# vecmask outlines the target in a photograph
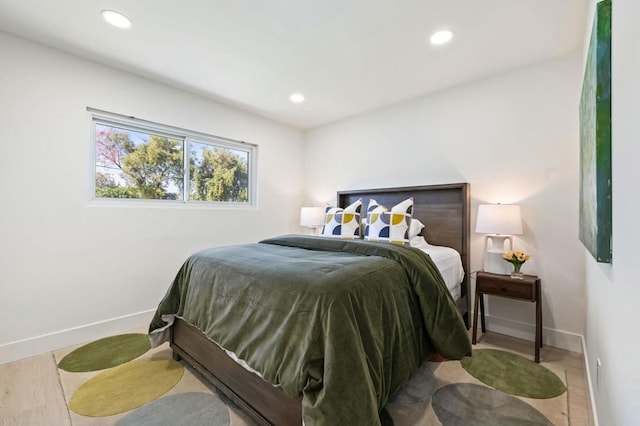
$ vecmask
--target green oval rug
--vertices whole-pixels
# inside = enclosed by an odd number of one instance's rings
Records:
[[[92,342],[77,349],[65,356],[58,365],[60,369],[71,372],[84,372],[101,370],[117,366],[132,360],[145,353],[151,348],[146,334],[125,334],[105,338]]]
[[[473,350],[473,357],[466,357],[461,360],[462,367],[470,374],[480,381],[494,388],[509,394],[530,398],[543,399],[553,398],[563,394],[566,390],[566,386],[553,372],[542,366],[519,355],[499,350],[487,349]]]
[[[85,383],[76,390],[69,402],[69,408],[73,411],[84,416],[95,417],[108,416],[132,410],[158,398],[163,395],[176,385],[183,376],[184,368],[180,363],[168,358],[145,358],[135,360],[99,374]]]

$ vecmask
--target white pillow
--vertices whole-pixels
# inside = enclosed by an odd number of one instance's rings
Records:
[[[415,236],[410,239],[410,245],[411,247],[420,248],[430,247],[430,244],[428,244],[423,236]]]
[[[424,227],[426,226],[416,218],[412,218],[410,225],[409,232],[409,239],[411,239],[419,235]]]

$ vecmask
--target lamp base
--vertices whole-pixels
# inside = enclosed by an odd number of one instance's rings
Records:
[[[511,274],[513,269],[512,265],[503,259],[502,256],[505,253],[502,251],[495,251],[494,250],[485,252],[484,267],[484,271],[487,272],[496,274],[507,275]]]
[[[320,236],[321,234],[322,226],[307,226],[308,230],[308,235],[313,236]]]
[[[512,236],[508,235],[500,235],[492,234],[486,236],[485,242],[484,271],[495,274],[508,275],[512,272],[512,265],[504,260],[501,256],[507,251],[506,246],[507,241],[509,246],[508,250],[513,250],[513,243]]]

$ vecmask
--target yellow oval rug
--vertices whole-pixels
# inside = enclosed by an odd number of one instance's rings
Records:
[[[97,417],[108,416],[125,412],[139,407],[162,396],[177,384],[183,376],[184,368],[180,363],[168,358],[144,358],[124,364],[102,373],[91,379],[78,388],[71,398],[69,408],[78,414],[91,417]]]

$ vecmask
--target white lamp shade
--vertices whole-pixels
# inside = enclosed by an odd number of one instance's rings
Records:
[[[491,234],[514,235],[518,235],[522,234],[522,227],[521,210],[519,205],[505,204],[482,204],[478,206],[478,211],[476,227],[475,233]]]
[[[300,217],[300,226],[316,227],[324,224],[325,209],[321,207],[302,207]]]

